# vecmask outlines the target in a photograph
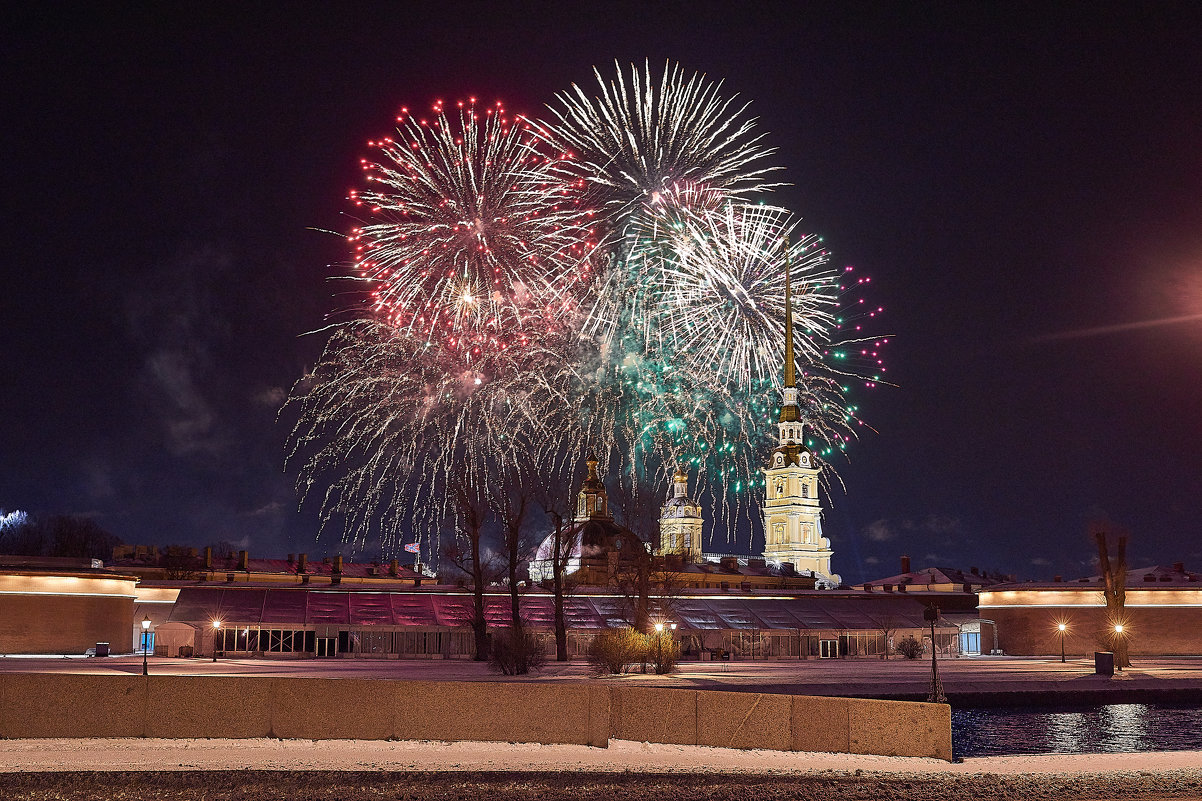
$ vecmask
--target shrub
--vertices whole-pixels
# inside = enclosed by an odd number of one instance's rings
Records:
[[[522,675],[541,668],[545,662],[545,655],[538,637],[525,628],[512,628],[494,634],[491,639],[491,649],[489,657],[489,666],[491,670],[506,675]]]
[[[680,656],[680,646],[669,631],[665,631],[653,633],[647,637],[647,660],[653,665],[655,673],[661,675],[669,673],[675,669]]]
[[[588,654],[589,663],[599,673],[620,674],[627,671],[628,666],[645,661],[647,652],[647,637],[631,628],[601,631],[590,644]]]
[[[908,659],[917,659],[923,653],[923,645],[912,636],[910,636],[897,643],[896,647],[896,651]]]

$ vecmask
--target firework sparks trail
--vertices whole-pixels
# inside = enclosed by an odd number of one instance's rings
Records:
[[[712,82],[699,72],[688,76],[680,65],[667,62],[658,83],[647,61],[642,73],[632,64],[628,79],[616,61],[616,78],[607,81],[598,70],[594,70],[600,94],[592,97],[578,85],[556,96],[558,105],[548,107],[555,119],[537,129],[538,135],[573,158],[556,165],[570,175],[582,177],[598,193],[611,220],[620,221],[632,210],[680,184],[693,183],[734,195],[762,191],[776,185],[765,180],[777,167],[760,165],[776,151],[762,144],[763,134],[754,134],[755,119],[746,117],[747,103],[737,107],[735,97],[723,98],[720,82]]]
[[[28,517],[27,513],[21,510],[15,510],[7,513],[2,509],[0,509],[0,535],[7,530],[15,530],[25,525],[28,521]]]
[[[455,486],[485,487],[492,472],[543,455],[540,464],[556,469],[545,457],[546,443],[553,441],[552,427],[573,406],[564,391],[561,371],[549,367],[564,362],[562,353],[523,354],[518,362],[507,352],[492,353],[472,369],[464,369],[459,351],[429,349],[424,337],[370,318],[341,325],[331,336],[313,372],[296,384],[289,402],[300,419],[290,437],[288,462],[299,464],[298,490],[303,498],[318,491],[323,522],[339,522],[346,538],[361,546],[377,535],[387,544],[399,544],[410,534],[417,537],[428,557],[438,554],[438,533],[452,511]],[[481,373],[496,377],[482,380]]]

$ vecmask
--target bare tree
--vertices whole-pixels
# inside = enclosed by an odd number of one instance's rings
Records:
[[[470,578],[473,592],[473,606],[470,620],[475,642],[475,661],[485,661],[489,657],[489,641],[485,611],[485,589],[491,582],[496,568],[482,546],[482,542],[487,504],[475,489],[458,482],[453,489],[455,501],[454,538],[443,550],[442,558],[454,568]]]
[[[25,517],[20,525],[12,526],[7,537],[1,544],[6,552],[15,555],[85,558],[107,560],[111,559],[114,547],[123,543],[120,539],[103,528],[93,518],[73,515],[51,515],[46,517]]]
[[[569,574],[569,567],[576,550],[577,534],[574,525],[576,493],[581,481],[581,463],[579,458],[559,459],[551,452],[542,452],[540,456],[540,467],[535,485],[537,500],[551,526],[546,542],[549,546],[549,556],[554,619],[553,623],[556,647],[556,661],[568,661],[567,637],[566,599],[572,595],[578,583],[575,577]]]
[[[549,538],[550,549],[551,583],[554,617],[554,631],[556,647],[556,661],[568,661],[566,616],[565,611],[566,600],[575,589],[576,582],[568,573],[568,567],[574,550],[575,538],[572,532],[571,517],[564,507],[557,504],[551,495],[544,500],[543,508],[551,523],[552,529]],[[571,510],[571,504],[568,503],[566,509]]]
[[[621,501],[622,519],[626,527],[639,541],[632,543],[624,543],[625,547],[620,549],[611,573],[611,583],[623,600],[623,616],[632,627],[645,634],[651,630],[651,618],[654,611],[651,600],[652,578],[652,547],[658,542],[660,509],[658,493],[649,490],[630,479],[631,483],[622,482],[616,492]]]
[[[1117,627],[1125,624],[1125,588],[1127,568],[1126,550],[1128,534],[1112,524],[1099,522],[1091,525],[1091,532],[1097,545],[1107,614],[1107,628],[1106,635],[1111,644],[1116,666],[1121,668],[1130,666],[1127,633]],[[1115,560],[1110,559],[1110,548],[1112,539],[1115,549]]]
[[[523,626],[520,607],[521,581],[520,573],[522,565],[527,563],[533,549],[530,534],[525,525],[531,505],[532,492],[525,482],[524,470],[514,469],[509,471],[497,481],[490,484],[488,496],[490,505],[502,529],[501,568],[509,586],[511,627],[516,637],[522,633]]]
[[[890,641],[900,625],[897,619],[892,613],[881,613],[879,614],[870,614],[866,616],[876,630],[882,632],[884,643],[884,657],[888,661],[890,650]]]
[[[170,545],[163,548],[164,552],[160,560],[160,565],[164,570],[165,578],[169,580],[194,580],[200,577],[203,563],[199,557],[192,554],[189,549],[183,546]]]

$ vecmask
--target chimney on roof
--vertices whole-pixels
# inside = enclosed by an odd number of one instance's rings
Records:
[[[901,574],[907,574],[911,572],[911,558],[907,555],[901,555]]]
[[[1173,568],[1174,572],[1179,573],[1185,573],[1184,563],[1180,561],[1173,563]]]
[[[393,558],[390,562],[389,569],[388,571],[390,576],[395,577],[399,576],[399,559]]]
[[[794,563],[790,562],[780,562],[780,568],[783,575],[791,576],[796,574],[796,567]]]
[[[980,575],[979,570],[979,568],[974,566],[970,568],[970,573],[973,575]]]
[[[731,556],[720,557],[720,565],[723,570],[734,571],[738,569],[738,561],[737,557]]]
[[[249,570],[249,555],[247,550],[240,550],[238,553],[238,561],[237,568],[238,570],[247,571]]]
[[[290,567],[295,561],[295,554],[289,553],[287,556],[287,563]]]
[[[307,553],[301,553],[298,558],[297,567],[297,574],[303,574],[307,572]]]
[[[210,571],[212,568],[212,564],[213,550],[211,546],[206,546],[204,549],[203,566],[206,571]]]
[[[1053,579],[1054,582],[1059,583],[1063,582],[1063,579],[1061,575],[1055,575]]]
[[[339,554],[334,557],[332,572],[333,573],[341,574],[343,571],[343,558],[341,554]]]

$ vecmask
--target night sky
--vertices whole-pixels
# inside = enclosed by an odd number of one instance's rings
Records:
[[[1131,530],[1132,565],[1202,560],[1202,20],[1191,4],[1098,5],[1051,13],[1045,5],[891,4],[889,13],[816,5],[778,14],[767,5],[672,3],[560,6],[396,2],[231,6],[53,11],[7,22],[2,36],[4,239],[0,310],[0,509],[88,515],[128,543],[234,543],[261,556],[349,551],[318,530],[316,506],[301,508],[282,459],[289,425],[276,419],[283,397],[321,352],[322,336],[305,336],[342,304],[331,281],[347,245],[322,229],[344,231],[367,140],[390,132],[397,108],[476,96],[534,116],[558,92],[620,62],[679,60],[749,100],[790,182],[775,199],[801,215],[835,257],[872,276],[891,386],[855,395],[874,428],[855,444],[825,523],[837,571],[850,581],[892,575],[903,552],[919,565],[977,566],[1033,579],[1091,574],[1088,521],[1104,515]]]

